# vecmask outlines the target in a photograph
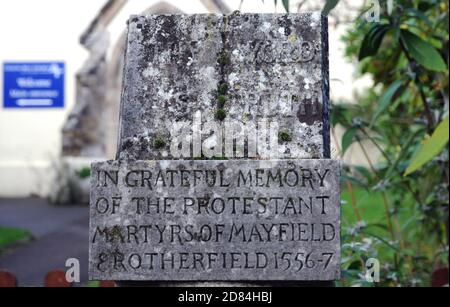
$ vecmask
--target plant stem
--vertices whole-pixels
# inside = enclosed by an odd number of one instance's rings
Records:
[[[386,194],[382,191],[381,193],[384,205],[385,212],[387,221],[387,226],[393,240],[395,240],[395,234],[393,229],[389,203]],[[366,150],[362,144],[362,143],[359,137],[357,135],[357,141],[372,171],[375,175],[378,181],[379,180],[381,179],[374,167]]]
[[[387,222],[388,229],[392,238],[392,240],[396,241],[396,236],[393,228],[392,219],[390,211],[389,201],[385,192],[382,190],[381,194],[383,201]],[[362,144],[362,143],[358,136],[357,139],[358,143],[362,150],[364,155],[369,163],[371,169],[374,173],[378,180],[380,180],[380,177],[378,173],[375,169],[373,165],[367,152]],[[397,232],[399,236],[399,243],[401,248],[405,250],[406,246],[400,228],[398,219],[395,219],[395,223],[397,228]],[[411,256],[407,255],[407,260],[413,267],[413,261]],[[397,258],[395,258],[396,267],[399,272]]]
[[[364,128],[359,128],[376,147],[382,154],[383,155],[390,165],[392,165],[392,162],[387,154],[384,150],[369,134]],[[404,181],[402,178],[402,182],[409,191],[419,205],[423,204],[422,203],[422,202],[419,195],[414,191],[409,183],[410,182]],[[400,170],[398,170],[397,165],[394,169],[400,174]]]
[[[421,97],[421,99],[423,103],[425,111],[425,115],[427,119],[427,129],[429,133],[431,133],[433,129],[434,125],[434,121],[432,112],[421,84],[418,79],[418,74],[416,68],[415,69],[416,64],[414,60],[409,53],[406,48],[401,38],[399,41],[402,50],[406,57],[408,61],[409,66],[414,73],[414,83],[415,83]]]

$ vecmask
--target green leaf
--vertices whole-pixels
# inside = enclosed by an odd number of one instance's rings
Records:
[[[352,115],[350,113],[351,106],[348,105],[344,103],[341,103],[333,105],[331,115],[331,122],[333,126],[337,126],[335,125],[340,124],[346,127],[351,126]]]
[[[417,152],[413,160],[406,170],[404,176],[406,176],[414,172],[419,169],[424,165],[431,160],[441,152],[448,142],[449,138],[449,119],[447,116],[438,126],[430,138],[424,141],[422,145]]]
[[[398,172],[398,168],[401,163],[402,163],[410,149],[411,144],[413,144],[413,143],[416,138],[421,132],[421,130],[418,130],[413,133],[407,137],[405,137],[406,141],[402,144],[401,150],[395,162],[391,164],[386,172],[385,177],[386,178],[390,178],[390,176],[394,174],[394,171]],[[407,168],[406,167],[406,166],[402,168],[403,169]]]
[[[331,11],[332,10],[336,7],[339,2],[339,0],[327,0],[323,9],[322,12],[324,15],[328,15]]]
[[[406,48],[409,53],[418,63],[426,68],[434,71],[443,72],[447,71],[447,66],[441,55],[439,53],[431,44],[423,40],[418,36],[406,30],[401,30],[401,38],[404,43]]]
[[[376,55],[379,49],[383,39],[385,35],[390,28],[390,26],[386,24],[376,24],[370,29],[364,38],[360,48],[359,57],[359,61],[360,61],[367,57]]]
[[[373,237],[377,239],[383,243],[388,247],[398,252],[401,252],[401,250],[399,249],[388,240],[387,240],[380,236],[376,234],[375,234],[362,230],[361,233],[366,235],[369,236]]]
[[[342,138],[342,155],[344,155],[347,150],[353,142],[354,139],[358,131],[358,128],[354,127],[350,128],[344,133],[344,134]]]
[[[371,172],[366,168],[362,166],[355,166],[355,170],[359,173],[366,179],[368,183],[371,181],[373,176]]]
[[[421,20],[427,24],[427,26],[432,27],[433,27],[433,25],[429,18],[426,15],[426,14],[419,10],[412,8],[410,8],[405,11],[406,13],[406,14],[410,15],[414,18]]]
[[[418,8],[421,11],[427,11],[431,8],[433,4],[432,5],[432,1],[419,1]]]
[[[396,80],[396,81],[392,83],[386,91],[381,97],[379,101],[378,107],[371,121],[370,127],[371,126],[372,126],[381,114],[387,108],[391,101],[394,96],[402,85],[403,81],[401,80]]]
[[[286,12],[290,13],[289,12],[289,0],[282,0],[283,7],[285,8]]]
[[[449,23],[449,15],[448,13],[442,16],[443,17],[438,18],[438,21],[437,26],[440,27],[444,27],[447,31],[448,33]]]

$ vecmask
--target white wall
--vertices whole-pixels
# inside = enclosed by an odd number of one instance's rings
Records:
[[[52,109],[48,110],[25,109],[3,109],[3,88],[2,73],[0,78],[0,197],[22,197],[32,195],[47,196],[52,187],[54,163],[58,163],[61,145],[61,128],[74,103],[74,75],[88,55],[78,42],[79,36],[107,0],[0,0],[0,62],[9,61],[36,61],[61,60],[66,63],[66,88],[64,109]],[[331,95],[336,99],[351,99],[354,67],[342,59],[343,46],[338,39],[343,29],[330,28],[330,71],[331,79],[337,79],[341,81],[332,81]],[[125,22],[130,14],[142,13],[144,6],[149,7],[159,1],[151,0],[130,0],[108,29],[111,33],[111,44],[114,45],[125,28]],[[261,0],[245,0],[241,8],[243,12],[275,12],[274,1],[268,0],[263,4]],[[198,0],[169,0],[168,2],[187,13],[203,13],[207,12]],[[240,7],[241,0],[224,0],[233,11]],[[280,3],[276,12],[284,12]]]
[[[61,60],[66,62],[66,82],[65,105],[64,109],[37,110],[33,109],[3,109],[3,94],[1,94],[0,102],[0,196],[26,196],[33,194],[45,196],[51,187],[51,163],[56,162],[60,152],[61,136],[60,132],[66,116],[74,103],[74,75],[85,59],[87,54],[78,43],[79,36],[96,14],[98,9],[104,4],[104,0],[84,0],[80,1],[64,0],[1,0],[0,5],[0,62],[9,61],[30,61]],[[0,73],[0,92],[3,93],[3,74]]]

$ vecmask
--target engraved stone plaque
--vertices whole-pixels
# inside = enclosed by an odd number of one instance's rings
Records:
[[[90,255],[90,277],[96,279],[127,280],[293,280],[333,280],[338,278],[340,273],[340,228],[339,163],[332,160],[286,160],[180,161],[172,160],[121,162],[117,161],[94,163],[92,173]]]

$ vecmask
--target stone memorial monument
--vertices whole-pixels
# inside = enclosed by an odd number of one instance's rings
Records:
[[[225,282],[292,281],[332,281],[340,278],[340,163],[330,159],[329,134],[329,96],[327,19],[318,12],[295,14],[236,14],[166,15],[132,16],[129,21],[121,105],[119,141],[116,160],[92,164],[91,176],[89,277],[95,280],[146,281],[221,281]]]

